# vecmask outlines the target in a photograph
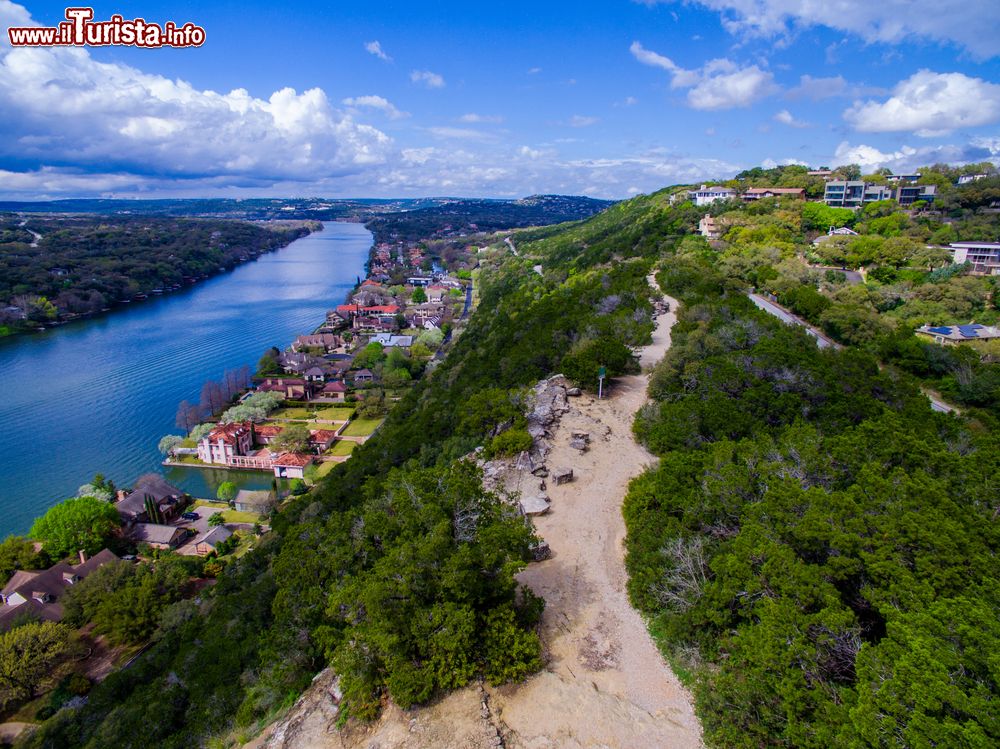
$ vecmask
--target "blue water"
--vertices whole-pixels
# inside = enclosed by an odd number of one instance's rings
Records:
[[[174,424],[177,405],[183,398],[196,403],[205,380],[220,379],[225,369],[255,364],[268,346],[286,347],[297,334],[309,333],[324,320],[325,311],[342,302],[363,272],[373,236],[360,224],[326,222],[324,230],[299,239],[287,247],[190,288],[96,318],[58,327],[46,332],[0,342],[0,531],[0,535],[26,532],[34,518],[75,491],[100,471],[123,487],[144,473],[162,470],[157,444],[161,435],[182,433]],[[264,473],[178,468],[165,471],[166,479],[196,496],[214,497],[218,482],[237,479],[246,488],[270,487],[271,477]]]

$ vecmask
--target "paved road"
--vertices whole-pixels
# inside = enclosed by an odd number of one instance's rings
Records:
[[[843,346],[833,341],[807,322],[780,305],[757,294],[748,292],[747,295],[756,306],[761,309],[789,324],[798,325],[805,328],[807,333],[815,338],[819,347],[824,348],[831,347],[837,349],[843,348]],[[929,400],[934,411],[945,413],[959,412],[956,408],[948,404],[933,394],[922,388],[922,391]]]

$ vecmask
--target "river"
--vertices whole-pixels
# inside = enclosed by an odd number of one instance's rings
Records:
[[[324,230],[299,239],[284,248],[189,288],[96,318],[64,325],[36,334],[0,341],[0,536],[27,531],[33,520],[100,472],[125,487],[143,473],[162,470],[169,481],[196,496],[212,497],[219,482],[230,479],[249,489],[271,485],[269,474],[184,468],[161,469],[157,444],[161,435],[182,433],[174,424],[177,405],[183,398],[197,403],[203,382],[221,377],[225,369],[255,364],[267,346],[286,347],[297,334],[309,333],[324,320],[325,311],[340,303],[362,276],[373,236],[360,224],[325,222]]]

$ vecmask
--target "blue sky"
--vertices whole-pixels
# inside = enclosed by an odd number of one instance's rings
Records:
[[[905,170],[925,163],[1000,160],[1000,3],[979,1],[841,0],[709,0],[646,3],[611,0],[604,2],[415,3],[411,2],[315,3],[288,6],[259,2],[142,2],[94,4],[97,21],[118,13],[151,21],[194,22],[206,28],[207,43],[198,49],[13,49],[0,42],[0,198],[89,196],[278,196],[395,197],[437,195],[505,197],[548,191],[620,198],[675,183],[725,176],[758,164],[800,162],[815,166],[848,163]],[[0,1],[0,25],[54,25],[64,19],[65,3]]]

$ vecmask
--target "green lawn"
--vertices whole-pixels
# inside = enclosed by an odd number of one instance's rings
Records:
[[[229,508],[227,504],[219,502],[214,502],[200,499],[194,501],[193,505],[197,507],[201,506],[215,509],[222,512],[224,521],[228,523],[256,523],[260,518],[259,514],[255,513],[234,510]]]
[[[331,472],[338,464],[333,462],[326,462],[319,464],[314,474],[316,479],[321,479]]]
[[[351,441],[337,440],[325,453],[326,455],[341,456],[350,455],[356,446],[357,443]]]
[[[347,421],[353,412],[354,408],[342,407],[331,407],[317,411],[313,418],[336,421]]]
[[[268,415],[270,418],[279,419],[306,420],[314,418],[314,412],[306,408],[280,408]]]
[[[381,418],[371,419],[359,418],[350,422],[342,434],[349,436],[367,436],[373,433],[382,420]]]

